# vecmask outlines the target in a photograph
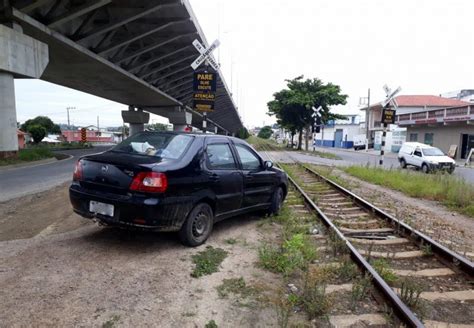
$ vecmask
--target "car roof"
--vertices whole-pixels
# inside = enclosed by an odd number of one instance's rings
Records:
[[[403,145],[415,147],[426,148],[435,148],[433,147],[432,146],[417,142],[405,142]]]
[[[245,141],[236,137],[208,133],[196,132],[166,131],[142,131],[139,133],[151,133],[164,134],[181,135],[185,135],[203,138],[204,137],[208,137],[225,138],[233,140],[237,142],[240,142],[245,143]]]

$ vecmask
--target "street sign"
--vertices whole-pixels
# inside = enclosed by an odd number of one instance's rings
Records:
[[[193,108],[198,111],[206,113],[207,112],[213,112],[214,110],[214,104],[215,104],[214,100],[194,99],[193,100]]]
[[[387,108],[384,107],[382,113],[382,121],[380,121],[384,124],[394,124],[395,122],[395,110]]]
[[[211,53],[220,45],[220,41],[219,40],[215,40],[207,50],[197,39],[193,41],[193,44],[198,51],[200,52],[200,56],[191,64],[191,67],[195,70],[203,63],[206,61],[216,70],[220,69],[219,68],[219,65],[215,62],[211,56]]]
[[[204,93],[212,92],[216,92],[217,84],[217,76],[215,73],[203,72],[196,72],[194,73],[193,84],[193,91],[198,92],[206,92]]]
[[[81,142],[86,142],[87,140],[87,130],[85,128],[81,128]]]

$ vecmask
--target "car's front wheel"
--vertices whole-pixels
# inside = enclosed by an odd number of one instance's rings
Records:
[[[213,226],[213,212],[211,207],[206,203],[200,203],[190,212],[186,220],[181,228],[179,232],[179,236],[182,243],[188,246],[194,247],[203,244],[207,240],[211,233]]]
[[[281,209],[284,198],[284,192],[282,187],[277,187],[272,197],[271,205],[268,211],[270,215],[278,215],[280,210]]]
[[[400,161],[400,164],[401,168],[406,168],[407,166],[405,159],[402,158]]]
[[[423,164],[422,167],[422,171],[425,173],[429,173],[429,168],[427,164]]]

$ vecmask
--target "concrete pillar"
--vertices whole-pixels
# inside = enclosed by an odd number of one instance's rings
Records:
[[[149,113],[145,113],[142,109],[135,110],[134,106],[129,106],[129,110],[127,111],[122,111],[122,117],[125,123],[129,123],[130,127],[130,136],[134,135],[135,134],[144,130],[144,124],[149,122],[149,118],[150,114]]]
[[[18,149],[17,125],[16,112],[14,82],[14,78],[12,74],[3,72],[0,72],[0,158],[4,158],[14,156]]]
[[[40,78],[47,66],[49,59],[48,46],[43,43],[23,34],[21,27],[17,24],[12,24],[13,29],[0,24],[0,158],[14,156],[18,150],[17,128],[15,98],[14,83],[14,78]]]
[[[183,110],[181,111],[177,111],[169,113],[168,118],[171,124],[173,124],[173,131],[185,131],[186,127],[192,124],[192,113],[189,113]]]

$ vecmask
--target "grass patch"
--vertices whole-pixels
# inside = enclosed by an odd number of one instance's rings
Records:
[[[284,145],[280,144],[278,144],[275,140],[271,139],[264,139],[254,136],[251,136],[245,140],[250,144],[258,151],[276,151],[284,149]]]
[[[225,279],[223,280],[222,284],[216,287],[217,292],[220,298],[227,298],[230,294],[234,294],[238,295],[243,298],[246,298],[254,295],[258,292],[255,288],[247,285],[243,277],[239,277],[241,278],[237,278]]]
[[[118,315],[113,315],[110,319],[102,324],[102,328],[111,328],[115,327],[116,323],[118,323],[120,320],[120,316]]]
[[[207,324],[206,322],[205,328],[218,328],[218,326],[214,320],[210,320]]]
[[[233,238],[227,238],[229,239],[225,239],[224,242],[230,245],[233,245],[237,243],[238,241],[237,239]]]
[[[288,276],[297,270],[305,270],[310,262],[315,259],[316,259],[317,255],[314,245],[311,244],[309,237],[300,233],[294,235],[289,239],[285,240],[281,247],[277,247],[266,244],[262,245],[259,249],[259,260],[262,267],[270,271],[281,273]]]
[[[319,151],[315,151],[307,150],[309,151],[303,150],[298,150],[294,149],[294,151],[302,152],[308,155],[310,155],[328,159],[338,160],[342,160],[342,158],[336,154],[329,152]]]
[[[385,259],[377,259],[372,261],[372,263],[371,263],[373,267],[381,277],[383,279],[389,284],[391,285],[392,284],[398,280],[398,277],[390,267],[388,263]]]
[[[213,273],[218,271],[219,266],[226,257],[228,253],[224,250],[220,248],[214,248],[211,246],[207,246],[205,251],[200,252],[197,254],[192,256],[193,263],[195,264],[195,268],[191,274],[192,277],[198,278],[205,275],[209,275]]]
[[[423,174],[396,169],[386,170],[381,168],[377,168],[364,166],[352,166],[344,169],[347,173],[365,181],[400,191],[412,197],[437,201],[451,209],[468,216],[474,219],[474,187],[465,181],[450,175],[441,173],[433,174]]]
[[[24,163],[29,162],[36,161],[44,159],[51,158],[55,156],[51,150],[45,147],[37,147],[29,149],[20,149],[16,158],[9,158],[0,160],[0,166]]]

